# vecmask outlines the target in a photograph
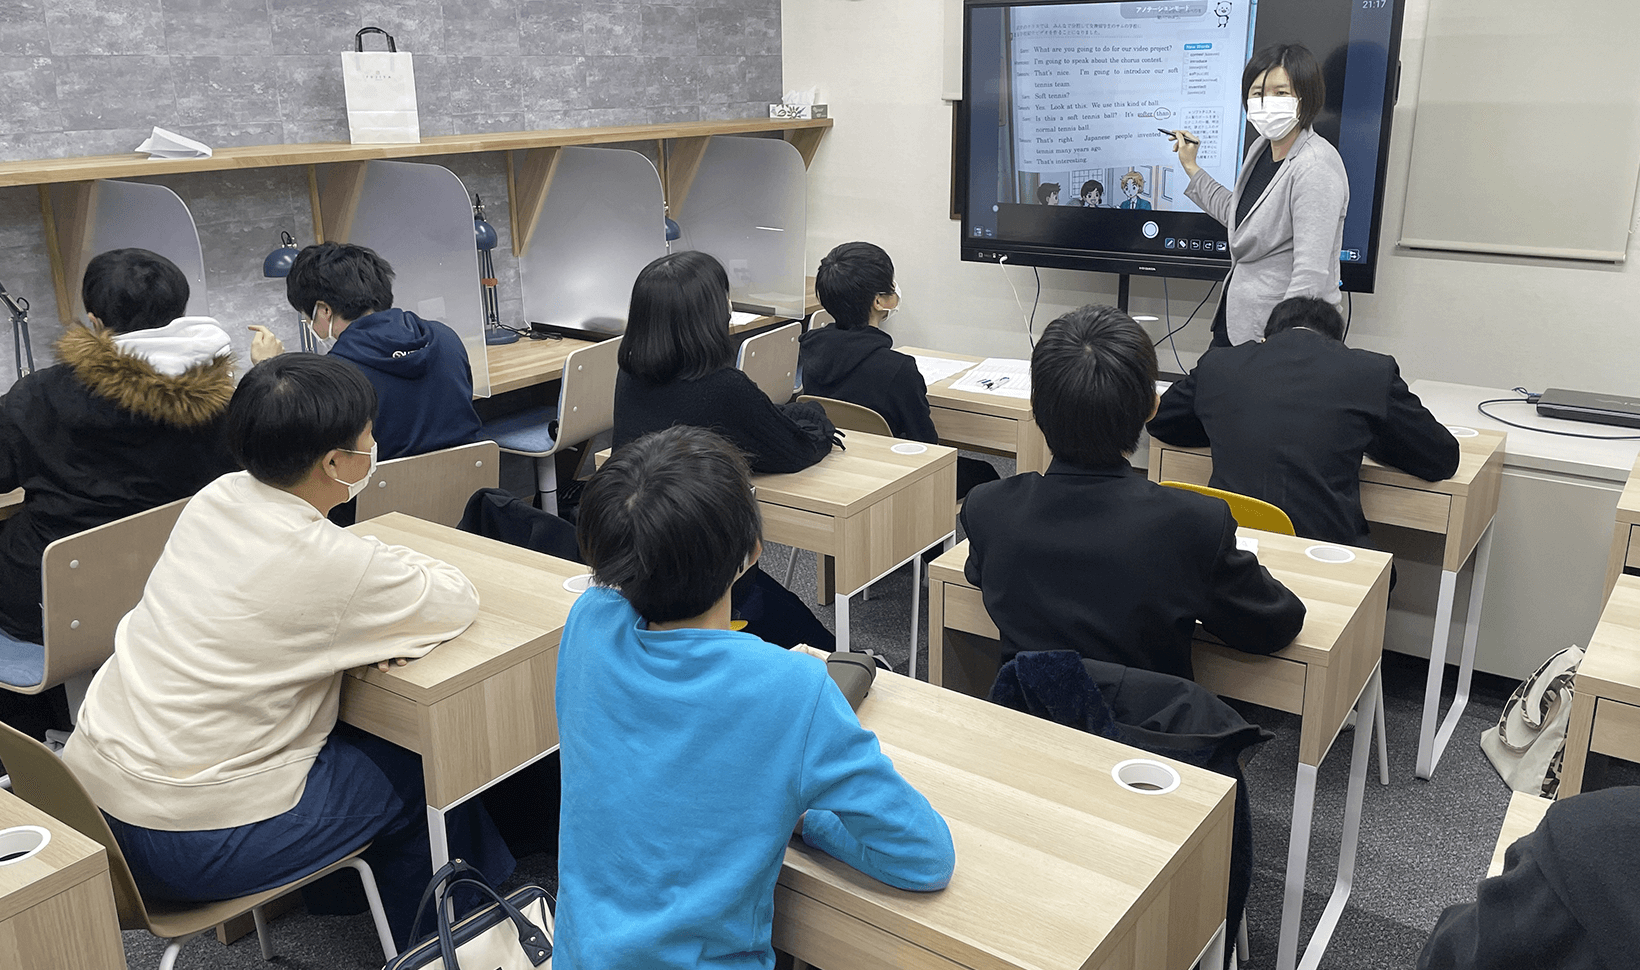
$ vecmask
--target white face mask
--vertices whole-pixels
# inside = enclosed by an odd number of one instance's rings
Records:
[[[1299,102],[1295,96],[1268,96],[1264,97],[1249,97],[1246,104],[1248,120],[1259,134],[1272,141],[1277,141],[1289,133],[1297,125]]]
[[[356,498],[366,487],[377,467],[377,444],[373,442],[371,449],[368,453],[350,449],[337,449],[354,454],[368,454],[370,458],[370,466],[364,476],[356,482],[348,482],[332,477],[332,480],[347,487],[349,500]]]
[[[333,318],[327,328],[332,334],[322,337],[318,334],[315,324],[317,305],[308,316],[307,327],[314,340],[316,348],[320,353],[328,353],[332,347],[334,338],[333,331]]]
[[[893,292],[897,299],[896,304],[892,307],[884,308],[884,317],[879,325],[884,325],[899,311],[901,300],[901,292],[896,281],[893,288]]]

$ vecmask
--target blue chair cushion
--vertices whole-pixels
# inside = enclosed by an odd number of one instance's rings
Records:
[[[557,416],[557,406],[544,406],[526,409],[488,422],[483,426],[483,434],[496,442],[503,450],[534,456],[549,454],[554,448]]]
[[[22,688],[31,688],[40,684],[44,678],[45,658],[45,649],[42,645],[16,639],[0,630],[0,685]]]

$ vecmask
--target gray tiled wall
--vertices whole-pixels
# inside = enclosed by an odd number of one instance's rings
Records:
[[[669,3],[573,0],[0,0],[0,161],[131,151],[156,124],[218,146],[348,140],[339,55],[360,25],[380,25],[394,34],[400,50],[414,53],[422,135],[760,117],[781,88],[779,0],[710,0]],[[294,345],[296,315],[284,304],[282,282],[262,279],[260,262],[286,228],[304,242],[313,240],[305,169],[296,168],[152,177],[180,194],[195,216],[205,253],[210,307],[245,352],[248,324],[268,325]],[[43,362],[59,329],[34,187],[0,189],[0,283],[32,300],[36,357]],[[443,159],[488,205],[488,215],[503,237],[496,258],[504,317],[516,320],[522,309],[508,235],[504,168],[498,154]],[[0,331],[0,390],[15,377],[9,332]]]

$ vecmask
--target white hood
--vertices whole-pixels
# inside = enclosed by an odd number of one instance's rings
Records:
[[[231,354],[231,339],[214,318],[199,316],[183,316],[162,327],[112,335],[112,340],[121,352],[140,358],[150,364],[159,374],[170,377],[180,376],[190,368],[208,363],[218,357]]]

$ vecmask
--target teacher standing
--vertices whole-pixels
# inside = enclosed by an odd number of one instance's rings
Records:
[[[1325,101],[1325,82],[1318,62],[1305,46],[1283,44],[1257,50],[1244,70],[1242,81],[1248,119],[1259,135],[1248,150],[1233,190],[1225,187],[1195,163],[1200,140],[1187,131],[1175,131],[1173,147],[1190,179],[1184,195],[1228,228],[1231,269],[1213,326],[1213,346],[1228,346],[1262,338],[1271,309],[1284,299],[1301,296],[1318,297],[1336,306],[1340,301],[1340,252],[1349,192],[1346,171],[1337,150],[1311,128]]]

